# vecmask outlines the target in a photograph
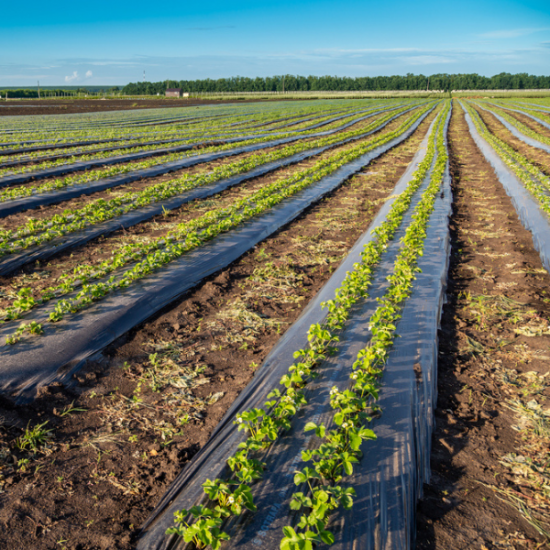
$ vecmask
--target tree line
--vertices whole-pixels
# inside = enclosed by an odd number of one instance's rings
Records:
[[[40,97],[72,97],[78,95],[83,95],[91,93],[89,89],[82,87],[81,88],[61,89],[63,88],[55,89],[49,87],[40,89]],[[39,97],[38,87],[33,88],[11,89],[4,88],[0,89],[0,97],[5,98],[34,99]],[[116,93],[120,91],[120,87],[113,87],[101,89],[93,88],[92,93],[101,92],[102,93]]]
[[[183,93],[216,92],[315,91],[348,91],[441,90],[445,91],[458,90],[485,90],[550,89],[550,76],[538,76],[521,73],[516,74],[502,73],[489,77],[482,76],[475,73],[469,74],[436,74],[428,76],[409,73],[405,76],[347,77],[325,76],[305,76],[285,75],[252,78],[237,76],[231,78],[150,82],[129,83],[121,89],[114,87],[98,90],[94,86],[94,92],[120,93],[124,95],[164,95],[167,88],[181,88]],[[0,94],[4,99],[7,95],[12,98],[38,98],[37,88],[22,89],[0,90]],[[41,96],[67,96],[90,93],[87,88],[53,90],[55,89],[42,89]]]
[[[502,73],[488,78],[477,74],[453,74],[415,75],[410,73],[404,76],[351,77],[321,76],[302,76],[286,75],[250,78],[238,76],[229,78],[193,80],[169,80],[158,82],[142,82],[130,83],[122,88],[122,93],[129,95],[163,95],[167,88],[181,88],[182,92],[254,92],[277,91],[350,91],[421,90],[441,90],[445,91],[458,90],[515,89],[550,89],[550,76],[538,76],[521,73],[516,74]]]

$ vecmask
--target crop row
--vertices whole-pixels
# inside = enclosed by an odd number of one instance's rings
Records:
[[[210,545],[214,549],[219,548],[221,541],[230,537],[220,529],[227,517],[241,514],[244,508],[255,511],[251,486],[263,477],[263,465],[256,456],[274,443],[290,426],[290,421],[299,409],[306,405],[305,387],[317,374],[319,365],[333,350],[338,341],[338,334],[346,322],[354,305],[367,296],[375,270],[410,206],[413,197],[421,186],[430,170],[436,153],[432,139],[425,157],[414,174],[406,189],[395,201],[385,221],[374,231],[375,237],[365,248],[361,255],[361,260],[346,277],[342,285],[335,293],[335,298],[323,305],[329,310],[323,325],[313,324],[308,331],[308,348],[296,351],[294,357],[298,360],[280,380],[284,392],[276,389],[269,395],[264,407],[243,412],[237,415],[235,422],[240,430],[246,429],[248,437],[228,463],[234,479],[207,481],[203,486],[210,503],[178,511],[175,515],[177,524],[167,532],[182,536],[185,542],[193,542],[198,549]],[[346,507],[352,504],[353,490],[334,485],[320,484],[321,478],[312,468],[296,474],[296,484],[309,483],[312,496],[307,496],[302,493],[295,495],[292,506],[296,509],[305,506],[308,510],[307,518],[301,520],[298,529],[303,528],[303,532],[297,532],[289,525],[284,531],[285,537],[281,544],[282,548],[311,548],[313,542],[333,543],[333,536],[326,528],[326,517],[338,503]],[[352,425],[353,420],[346,421],[344,416],[351,407],[359,407],[361,418],[365,417],[366,397],[373,393],[373,384],[369,380],[369,372],[358,371],[354,377],[354,388],[365,392],[364,397],[351,396],[353,392],[331,393],[339,403],[348,402],[339,424],[346,434],[327,433],[325,427],[308,423],[306,430],[315,430],[318,436],[331,438],[332,456],[322,464],[333,471],[343,469],[349,472],[354,459],[349,452],[357,452],[363,441],[374,437],[374,433],[358,423]],[[444,111],[436,123],[440,135]],[[326,444],[317,451],[323,453],[329,449]],[[307,459],[314,457],[312,452],[307,451]]]
[[[269,136],[257,140],[251,145],[241,141],[236,148],[231,143],[224,146],[203,149],[198,155],[183,155],[179,152],[129,164],[123,164],[67,177],[60,179],[50,180],[36,186],[27,186],[10,189],[0,193],[0,202],[20,200],[26,197],[60,191],[66,188],[75,188],[94,182],[103,182],[108,183],[107,187],[112,187],[148,176],[147,170],[157,167],[161,170],[153,170],[154,175],[158,175],[215,159],[292,142],[300,140],[302,136],[294,136],[281,138],[269,142]],[[311,138],[335,133],[373,116],[378,113],[374,112],[352,120],[328,130],[308,133],[306,137]],[[82,187],[82,194],[89,194],[94,186]],[[395,111],[399,113],[404,109]]]
[[[331,156],[318,162],[312,167],[280,179],[225,208],[218,208],[186,223],[178,225],[176,229],[147,243],[141,242],[121,247],[109,260],[97,265],[79,265],[73,274],[62,278],[60,284],[45,291],[36,299],[30,295],[30,289],[22,289],[18,298],[6,313],[7,320],[16,319],[23,313],[57,298],[56,305],[49,318],[52,323],[58,321],[69,313],[75,313],[102,299],[115,290],[127,287],[222,233],[226,232],[272,208],[286,199],[293,196],[367,152],[390,141],[407,130],[425,113],[425,109],[406,121],[394,131]],[[14,344],[25,332],[38,333],[42,328],[32,324],[23,323],[9,341]],[[83,287],[75,296],[64,299],[58,299],[74,291],[77,286]],[[122,273],[119,269],[128,264],[134,265]],[[91,284],[94,279],[105,280]]]
[[[177,151],[183,145],[194,145],[197,143],[187,138],[179,140],[162,141],[150,145],[137,143],[127,147],[122,148],[117,148],[115,154],[113,154],[114,149],[105,149],[95,152],[85,153],[85,152],[73,155],[63,155],[63,158],[43,160],[31,165],[21,165],[16,168],[12,167],[0,168],[0,177],[8,175],[24,174],[56,167],[68,165],[75,163],[101,159],[108,160],[115,159],[119,156],[131,155],[134,153],[148,152],[151,156],[157,154],[163,154],[172,150]],[[166,147],[167,143],[171,144],[169,148]]]
[[[133,127],[153,123],[166,123],[172,121],[180,121],[185,123],[197,121],[201,122],[223,117],[239,117],[246,118],[254,113],[250,111],[250,107],[242,106],[236,108],[215,107],[208,109],[201,109],[199,113],[187,108],[166,109],[141,111],[127,111],[123,115],[119,113],[103,114],[99,113],[78,115],[60,116],[48,116],[20,117],[8,121],[0,127],[0,135],[31,131],[38,126],[47,131],[79,130],[84,129]]]
[[[288,126],[294,131],[299,131],[300,127],[307,129],[308,121],[318,120],[313,126],[325,125],[326,121],[338,114],[344,117],[358,111],[358,106],[350,107],[341,107],[337,108],[325,109],[323,114],[319,115],[318,109],[312,112],[317,116],[310,116],[311,112],[300,116],[300,120],[289,123],[289,122],[273,126],[273,115],[262,117],[266,122],[259,125],[226,124],[219,120],[206,123],[187,125],[171,125],[157,126],[148,130],[142,128],[140,134],[128,134],[126,130],[116,133],[108,128],[99,135],[92,136],[87,135],[76,141],[69,142],[65,139],[61,139],[57,132],[55,141],[48,144],[40,143],[29,143],[27,147],[11,149],[7,146],[0,148],[0,154],[19,154],[40,153],[51,154],[50,149],[71,149],[81,147],[91,147],[99,143],[118,142],[134,139],[150,140],[158,136],[165,138],[171,137],[182,138],[182,132],[189,139],[225,138],[237,136],[242,136],[247,129],[253,130],[259,126],[269,125],[267,128],[255,130],[252,134],[260,132],[273,132]],[[360,110],[373,110],[382,106],[362,105]],[[399,106],[395,102],[384,107],[388,108]],[[415,106],[416,102],[409,102],[410,106]],[[77,139],[76,135],[73,139]]]
[[[38,127],[49,130],[75,130],[94,128],[112,128],[133,126],[146,123],[163,122],[174,120],[186,123],[211,121],[219,118],[226,119],[235,118],[242,121],[250,120],[252,116],[258,120],[268,117],[293,114],[300,116],[308,113],[335,110],[343,107],[353,107],[351,102],[324,104],[320,102],[310,102],[306,105],[290,105],[281,103],[266,105],[240,105],[203,107],[198,110],[186,108],[164,109],[153,109],[145,111],[125,111],[123,115],[116,113],[98,113],[81,115],[33,117],[20,117],[16,119],[4,120],[0,127],[0,134],[22,130],[32,130]]]
[[[500,109],[496,108],[492,108],[491,111],[496,113],[508,122],[515,128],[522,133],[531,138],[550,146],[550,138],[540,133],[535,131],[528,126],[524,124],[516,118],[510,115],[506,112]]]
[[[477,112],[469,104],[465,105],[466,110],[470,115],[476,128],[483,138],[488,142],[503,161],[510,167],[526,188],[537,200],[541,209],[545,212],[550,215],[550,178],[533,163],[516,151],[504,141],[500,139],[490,132]]]
[[[65,130],[57,129],[46,130],[39,126],[31,129],[34,140],[54,138],[56,142],[61,143],[68,139],[88,138],[90,135],[113,138],[120,137],[125,137],[128,133],[129,128],[107,126],[94,129],[90,129],[85,127]],[[233,110],[227,112],[227,117],[205,119],[201,118],[192,122],[178,121],[170,125],[181,130],[188,130],[203,131],[207,129],[217,131],[228,128],[228,124],[242,121],[246,122],[249,117],[243,117]],[[166,130],[166,124],[156,124],[146,127],[140,126],[139,131],[146,135],[161,130]],[[25,133],[16,133],[6,137],[5,142],[16,142],[25,140]],[[337,109],[343,112],[356,110],[358,105],[348,104]],[[264,120],[273,119],[276,114],[276,109],[265,114]],[[336,111],[334,107],[327,105],[326,110],[327,116]],[[314,107],[310,106],[304,114],[315,112]],[[368,102],[365,107],[369,106]]]
[[[0,232],[0,255],[5,255],[40,244],[81,229],[91,224],[95,224],[146,206],[155,202],[167,199],[200,186],[212,183],[228,177],[246,172],[258,166],[311,149],[338,144],[344,141],[360,137],[374,130],[395,116],[397,113],[389,113],[363,128],[309,142],[300,142],[267,152],[258,153],[231,163],[217,167],[208,172],[195,175],[188,175],[151,186],[139,192],[130,192],[109,200],[99,199],[88,204],[82,208],[74,210],[66,209],[63,214],[39,220],[31,219],[24,225],[14,230]]]
[[[83,152],[72,156],[68,155],[58,159],[47,159],[30,166],[22,166],[16,169],[11,167],[5,168],[0,167],[0,177],[7,174],[12,175],[33,172],[66,165],[77,162],[88,161],[102,159],[108,160],[127,155],[149,151],[152,155],[158,150],[158,154],[167,152],[171,150],[165,148],[167,140],[161,140],[156,143],[149,144],[145,143],[142,144],[138,143],[125,147],[116,147],[117,152],[115,156],[112,153],[113,149],[107,150],[104,149],[86,154]],[[180,145],[190,144],[197,145],[206,145],[208,143],[202,142],[197,143],[196,138],[206,139],[206,135],[201,135],[193,138],[187,137],[179,139],[171,139],[172,148],[176,149]],[[242,132],[246,129],[241,130],[223,138],[224,140],[231,136],[234,141],[235,137],[249,138],[248,143],[254,143],[249,139],[253,136],[244,136]],[[323,117],[321,121],[330,121],[332,116]],[[301,130],[302,123],[297,128],[293,128],[292,132]],[[266,140],[267,136],[257,138]],[[220,136],[215,140],[220,142]],[[348,116],[354,116],[353,113]],[[7,157],[6,162],[10,159]]]
[[[500,104],[501,107],[509,111],[516,112],[522,115],[531,119],[537,123],[550,129],[550,120],[547,113],[542,112],[530,109],[524,106],[520,107],[516,106],[512,106],[509,104]]]
[[[376,438],[373,432],[365,427],[372,420],[367,411],[371,410],[378,397],[381,379],[389,351],[394,342],[396,327],[406,300],[412,292],[418,258],[422,255],[429,219],[440,191],[448,161],[445,135],[446,121],[450,108],[449,104],[442,114],[436,132],[437,157],[430,178],[430,182],[414,210],[413,219],[402,240],[402,246],[394,264],[393,273],[387,277],[390,284],[369,321],[369,329],[372,335],[366,347],[361,350],[352,366],[350,377],[350,389],[340,391],[336,386],[331,389],[330,405],[335,412],[333,420],[336,429],[330,430],[323,424],[317,425],[311,422],[306,425],[305,431],[312,431],[323,441],[317,449],[304,451],[301,459],[311,464],[296,472],[295,481],[296,486],[305,485],[309,491],[305,493],[300,491],[293,494],[290,505],[291,509],[303,512],[295,529],[290,525],[283,528],[282,550],[313,549],[313,544],[323,542],[330,544],[334,542],[334,536],[327,529],[331,511],[341,507],[348,510],[353,504],[353,488],[344,488],[341,484],[344,477],[352,475],[354,466],[362,457],[361,445],[364,440]]]
[[[143,151],[139,150],[130,154],[113,156],[109,154],[98,153],[90,160],[81,160],[71,165],[63,160],[52,163],[51,167],[42,168],[38,165],[29,168],[23,167],[19,174],[15,171],[3,179],[0,178],[0,186],[13,185],[19,183],[23,183],[32,179],[40,179],[106,165],[121,164],[123,169],[128,163],[155,155],[161,155],[152,160],[151,166],[198,155],[196,151],[190,151],[192,145],[184,141],[185,145],[169,148],[152,146],[150,152],[146,146]],[[200,154],[231,150],[236,147],[241,147],[269,142],[271,140],[297,140],[315,133],[315,128],[324,123],[319,123],[301,131],[301,135],[297,135],[298,131],[293,132],[281,133],[274,135],[265,133],[258,136],[244,136],[236,138],[226,139],[224,144],[207,146],[202,148]],[[358,122],[368,114],[362,113],[327,119],[326,131],[337,128],[342,118],[349,118],[348,124],[354,121]],[[14,190],[15,194],[20,190]]]
[[[324,116],[311,117],[307,114],[296,117],[287,117],[273,121],[272,117],[267,118],[267,122],[233,130],[222,131],[208,127],[195,129],[167,126],[163,130],[140,135],[128,135],[123,138],[115,138],[112,142],[118,142],[116,146],[106,148],[98,148],[95,142],[87,146],[78,145],[73,147],[67,147],[68,144],[64,144],[62,153],[57,152],[55,143],[50,147],[30,148],[30,152],[21,152],[10,155],[3,155],[0,169],[8,163],[13,164],[18,163],[37,162],[41,160],[47,160],[56,155],[67,157],[75,155],[128,148],[143,145],[148,145],[148,141],[153,137],[159,143],[177,139],[184,140],[181,136],[182,131],[186,132],[188,140],[197,139],[215,138],[220,141],[221,136],[228,137],[242,136],[242,131],[262,126],[272,125],[277,121],[298,118],[302,119],[291,124],[268,128],[269,131],[290,126],[299,125],[306,115],[309,121]],[[121,145],[121,141],[126,142]]]

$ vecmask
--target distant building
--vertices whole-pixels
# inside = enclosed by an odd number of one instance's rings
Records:
[[[181,88],[170,88],[166,90],[165,96],[168,97],[177,97],[177,98],[181,97]]]

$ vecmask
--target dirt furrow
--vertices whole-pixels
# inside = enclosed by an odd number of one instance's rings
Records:
[[[523,228],[508,196],[471,138],[460,106],[455,104],[449,134],[453,181],[452,252],[448,286],[448,302],[444,308],[440,334],[438,404],[433,442],[431,483],[424,487],[424,497],[418,507],[417,548],[422,550],[519,549],[548,549],[548,540],[531,524],[537,521],[548,531],[548,494],[543,490],[537,491],[526,472],[532,459],[548,477],[548,469],[540,461],[548,457],[548,435],[534,435],[525,412],[529,406],[548,408],[550,393],[547,378],[550,359],[549,294],[550,276],[543,268],[528,231]]]
[[[544,126],[538,123],[531,118],[516,111],[506,111],[509,115],[515,118],[525,125],[532,129],[534,131],[538,133],[547,137],[550,137],[550,130]],[[538,118],[544,118],[544,114],[539,112],[543,116]]]

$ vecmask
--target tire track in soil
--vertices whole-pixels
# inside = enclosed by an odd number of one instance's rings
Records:
[[[417,550],[524,549],[549,548],[538,533],[512,506],[500,499],[492,488],[518,490],[518,482],[500,462],[505,455],[518,450],[522,439],[512,427],[519,419],[506,405],[511,393],[505,378],[514,370],[521,376],[528,372],[547,373],[550,358],[540,353],[550,346],[550,336],[527,337],[513,332],[520,324],[540,322],[547,327],[550,310],[547,296],[550,280],[532,243],[531,234],[523,228],[509,198],[470,136],[462,109],[455,103],[449,134],[454,201],[451,222],[452,250],[448,284],[448,302],[444,307],[440,333],[438,399],[431,463],[432,473],[430,484],[424,486],[424,495],[418,506]],[[519,325],[512,322],[512,317],[492,307],[501,303],[502,297],[527,305],[531,312],[522,307]],[[548,407],[548,389],[538,397]],[[479,303],[485,304],[485,309],[476,308]]]
[[[67,388],[55,384],[45,389],[37,400],[28,406],[15,408],[0,397],[0,482],[4,490],[0,512],[0,540],[12,550],[26,550],[30,542],[36,550],[51,550],[60,539],[68,550],[115,549],[128,550],[133,547],[140,527],[186,462],[198,451],[241,390],[254,375],[254,365],[262,361],[279,338],[332,273],[345,254],[368,225],[412,159],[433,117],[433,113],[409,139],[375,161],[306,213],[219,274],[211,278],[151,320],[124,336],[104,351],[104,355],[77,374],[74,386]],[[187,389],[166,385],[159,394],[151,390],[151,353],[158,351],[160,361],[174,356],[180,373],[198,372],[208,383]],[[30,456],[14,448],[14,440],[30,422],[31,427],[46,420],[55,437],[45,455],[37,454],[22,471],[17,461]],[[186,412],[191,416],[180,435],[171,435],[169,430]],[[72,406],[88,411],[60,416]],[[157,381],[163,379],[163,369],[156,369]]]

